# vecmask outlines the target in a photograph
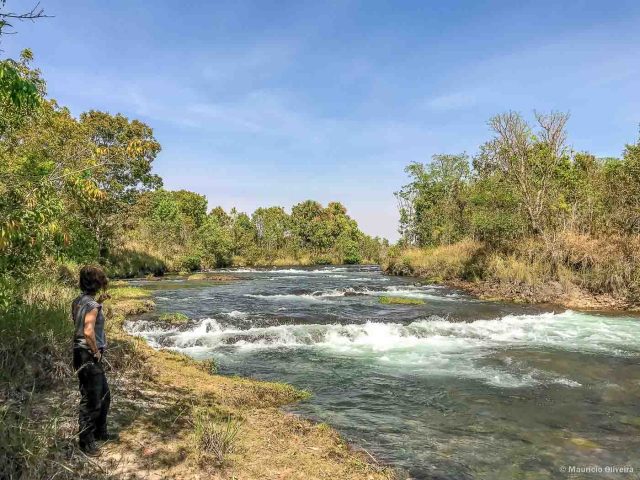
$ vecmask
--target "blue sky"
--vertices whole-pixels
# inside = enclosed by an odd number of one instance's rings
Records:
[[[4,56],[14,56],[22,48],[31,47],[48,83],[48,93],[77,114],[92,107],[137,118],[150,124],[163,147],[154,167],[170,189],[186,188],[207,195],[210,206],[236,207],[250,212],[258,206],[281,205],[288,207],[307,198],[342,201],[366,233],[397,239],[397,211],[393,194],[406,180],[403,167],[413,161],[428,161],[433,153],[474,153],[489,134],[485,123],[492,115],[511,109],[530,115],[533,109],[570,111],[569,142],[576,150],[588,150],[600,156],[616,156],[637,137],[640,111],[640,1],[388,1],[202,1],[198,2],[41,0],[41,4],[54,18],[18,25],[18,34],[3,38]],[[18,10],[34,2],[9,0],[6,8]]]

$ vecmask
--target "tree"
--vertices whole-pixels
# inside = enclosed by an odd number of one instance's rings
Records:
[[[207,268],[211,268],[227,266],[231,264],[232,254],[232,242],[229,233],[218,222],[215,216],[210,215],[202,226],[197,230],[197,241],[200,247],[202,267]]]
[[[322,215],[323,209],[321,204],[315,201],[308,200],[293,206],[291,214],[291,227],[293,232],[299,243],[301,248],[305,249],[310,248],[310,249],[317,248],[323,243],[320,238],[322,235],[320,221]]]
[[[606,197],[606,201],[612,212],[611,219],[615,227],[628,234],[640,232],[640,139],[637,144],[626,145],[622,160],[608,161],[605,165],[605,169],[608,187]]]
[[[106,258],[115,227],[120,219],[119,214],[125,212],[127,207],[133,204],[140,192],[161,187],[162,183],[161,178],[151,172],[152,164],[160,149],[160,145],[153,136],[152,128],[137,120],[130,121],[122,115],[111,115],[104,112],[90,111],[81,115],[79,122],[93,155],[86,159],[85,176],[92,181],[103,195],[93,201],[86,199],[77,202],[76,206],[88,229],[94,232],[100,248],[100,257]]]
[[[252,215],[251,220],[255,229],[258,245],[266,251],[267,255],[272,255],[278,250],[284,247],[286,239],[289,229],[290,221],[289,217],[282,207],[270,207],[266,208],[258,208]]]
[[[466,154],[458,155],[434,155],[430,164],[412,163],[405,170],[413,180],[395,194],[400,204],[401,232],[405,237],[405,241],[410,244],[429,245],[454,243],[465,234],[465,222],[466,190],[469,177],[469,160]]]
[[[248,255],[251,249],[256,243],[257,233],[255,227],[250,218],[246,213],[237,211],[234,206],[230,212],[230,217],[231,221],[230,228],[232,241],[233,255]]]
[[[557,169],[567,152],[565,127],[569,117],[566,113],[553,112],[549,114],[534,113],[539,130],[535,136],[531,128],[517,112],[509,112],[493,117],[488,123],[496,136],[481,148],[481,153],[476,160],[476,168],[483,176],[499,170],[508,181],[513,183],[522,199],[522,206],[530,224],[531,231],[536,234],[544,233],[546,221],[543,217],[553,202],[554,187],[553,183]]]

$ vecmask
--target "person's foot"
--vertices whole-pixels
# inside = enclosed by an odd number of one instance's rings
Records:
[[[97,457],[101,455],[101,451],[100,450],[95,443],[96,442],[89,442],[91,443],[80,445],[80,447],[81,451],[86,455],[90,457]]]
[[[104,432],[106,433],[96,433],[95,435],[95,439],[99,441],[116,441],[119,439],[119,435],[116,433],[108,433]]]

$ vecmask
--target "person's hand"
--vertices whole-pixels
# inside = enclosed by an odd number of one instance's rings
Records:
[[[111,299],[111,295],[105,292],[100,295],[97,301],[98,303],[102,303],[107,300]]]
[[[99,350],[98,352],[94,353],[94,358],[96,362],[100,362],[102,358],[102,354]]]

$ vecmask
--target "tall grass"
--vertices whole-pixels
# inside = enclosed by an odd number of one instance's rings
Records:
[[[405,275],[415,275],[434,281],[466,280],[481,281],[523,289],[534,292],[553,284],[560,285],[560,291],[567,292],[577,288],[594,295],[609,295],[624,302],[636,305],[640,300],[640,235],[597,237],[571,232],[564,232],[552,238],[532,237],[503,247],[489,247],[471,240],[465,240],[452,245],[420,249],[391,250],[382,267],[390,273]]]
[[[207,461],[210,457],[218,464],[222,464],[229,456],[237,450],[237,438],[243,422],[230,416],[221,417],[214,412],[206,409],[196,409],[192,417],[194,446],[196,451],[200,457],[200,462]]]
[[[433,282],[445,281],[467,277],[473,274],[474,259],[481,250],[483,244],[470,240],[465,240],[454,244],[423,249],[413,248],[400,251],[392,251],[383,264],[383,268],[392,273],[402,275],[413,275],[423,277]]]
[[[70,442],[59,435],[60,415],[51,410],[48,415],[34,414],[35,407],[42,407],[35,398],[47,389],[60,383],[73,375],[69,354],[73,328],[66,306],[71,299],[72,290],[53,279],[39,278],[32,283],[19,289],[13,303],[0,314],[0,396],[3,400],[0,410],[0,479],[47,478],[55,474],[59,478],[73,478],[71,468],[63,464],[64,450],[68,450]]]
[[[22,302],[14,304],[1,313],[2,319],[0,326],[0,385],[4,388],[27,388],[31,386],[37,387],[71,374],[69,350],[73,328],[65,305],[71,302],[71,291],[65,287],[49,289],[46,284],[25,290]]]

